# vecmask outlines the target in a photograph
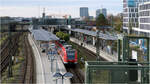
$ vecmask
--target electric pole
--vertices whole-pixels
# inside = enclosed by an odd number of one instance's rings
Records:
[[[100,61],[100,44],[99,35],[100,31],[101,30],[97,29],[97,33],[96,38],[97,38],[96,42],[97,40],[96,45],[96,49],[97,61]]]

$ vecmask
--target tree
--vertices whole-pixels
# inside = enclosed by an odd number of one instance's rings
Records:
[[[96,20],[96,25],[97,27],[101,26],[105,26],[108,25],[108,21],[107,20],[103,14],[100,14]]]
[[[70,38],[69,34],[64,33],[66,34],[64,34],[64,39],[65,41],[69,41],[70,39]]]
[[[70,37],[70,35],[66,33],[61,32],[57,32],[56,35],[57,36],[61,39],[67,41],[69,41]]]
[[[100,31],[99,27],[103,28],[101,27],[108,25],[108,23],[104,15],[102,14],[100,14],[96,20],[96,25],[98,30],[97,34],[96,38],[97,36],[96,49],[97,57],[97,61],[101,60],[100,59],[100,55],[99,57],[100,52],[100,48],[98,47],[100,47],[100,43],[99,36]],[[103,32],[104,32],[104,31],[103,30]]]
[[[57,32],[56,35],[57,36],[61,39],[63,39],[63,32]]]
[[[121,22],[119,22],[115,24],[115,30],[119,32],[122,32],[122,27],[123,23]]]
[[[113,27],[114,25],[114,19],[116,17],[111,14],[107,16],[108,24]]]
[[[123,28],[122,30],[123,26],[123,18],[121,16],[117,15],[118,16],[114,16],[114,21],[113,19],[114,23],[114,28],[116,31],[120,33],[121,31],[122,33]]]

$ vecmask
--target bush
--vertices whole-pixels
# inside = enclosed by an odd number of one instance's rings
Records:
[[[58,37],[63,40],[68,41],[69,41],[70,35],[66,33],[61,32],[57,32],[56,35]]]
[[[69,41],[70,36],[68,35],[70,34],[64,34],[64,39],[65,41]]]

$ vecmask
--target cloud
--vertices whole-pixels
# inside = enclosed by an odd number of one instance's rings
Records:
[[[30,8],[32,7],[2,7],[1,9],[0,7],[1,14],[0,12],[0,16],[8,16],[19,17],[23,17],[21,16],[26,17],[33,17],[38,16],[39,12],[38,14],[38,9],[34,7]]]

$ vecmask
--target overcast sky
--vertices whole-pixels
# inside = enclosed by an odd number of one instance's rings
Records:
[[[62,15],[67,14],[71,15],[73,17],[79,17],[79,8],[82,7],[87,7],[89,8],[89,12],[90,16],[95,16],[96,9],[103,8],[107,8],[109,15],[110,13],[114,14],[121,13],[122,11],[123,6],[122,5],[122,0],[0,0],[0,16],[14,16],[19,17],[17,16],[24,17],[37,17],[41,16],[42,11],[43,13],[43,9],[44,7],[46,11],[46,15],[58,14]]]

